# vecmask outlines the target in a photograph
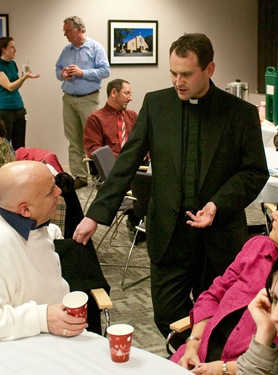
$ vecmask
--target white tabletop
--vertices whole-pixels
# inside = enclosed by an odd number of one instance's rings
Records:
[[[255,203],[261,203],[265,202],[278,203],[278,177],[274,177],[270,176],[265,186],[254,202]],[[267,164],[269,169],[275,168],[276,170],[278,167],[278,151],[273,147],[265,147],[265,151],[267,162]]]
[[[267,120],[264,120],[261,125],[263,142],[265,147],[270,147],[274,148],[275,147],[273,141],[273,139],[275,135],[277,132],[278,127],[276,126],[272,123]]]
[[[110,375],[139,374],[137,375],[152,374],[166,375],[173,374],[191,374],[193,373],[166,359],[159,356],[134,347],[131,348],[130,359],[127,363],[115,363],[111,360],[108,340],[98,335],[88,332],[78,336],[70,338],[59,337],[48,334],[42,334],[38,336],[12,341],[0,341],[0,372],[4,375],[57,375]]]

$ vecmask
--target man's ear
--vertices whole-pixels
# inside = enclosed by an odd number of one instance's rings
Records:
[[[211,77],[214,73],[215,68],[215,64],[214,62],[210,62],[207,67],[206,70],[207,68],[208,75],[210,79]]]
[[[111,95],[112,97],[116,97],[117,93],[116,87],[115,89],[114,87],[111,91]]]
[[[30,218],[31,214],[28,203],[27,202],[23,202],[19,204],[18,208],[18,212],[21,216],[25,217]]]

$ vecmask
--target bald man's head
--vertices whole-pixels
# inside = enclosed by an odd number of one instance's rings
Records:
[[[55,214],[57,197],[60,195],[61,191],[55,184],[55,179],[46,165],[40,162],[34,161],[16,161],[4,165],[0,169],[0,207],[10,211],[32,219],[37,221],[37,226],[47,221]]]

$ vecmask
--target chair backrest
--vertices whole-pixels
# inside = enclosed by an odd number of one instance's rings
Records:
[[[105,181],[107,178],[115,163],[116,159],[110,147],[106,145],[92,152],[91,156],[94,162],[102,181]]]
[[[152,184],[152,174],[145,172],[138,171],[135,175],[134,179],[132,180],[131,185],[132,196],[136,198],[136,201],[133,201],[134,215],[140,219],[144,219],[147,214],[148,206],[151,194]]]

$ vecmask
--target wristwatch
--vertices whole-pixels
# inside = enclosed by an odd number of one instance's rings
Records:
[[[222,369],[222,375],[229,375],[229,372],[227,370],[227,362],[223,362]]]

